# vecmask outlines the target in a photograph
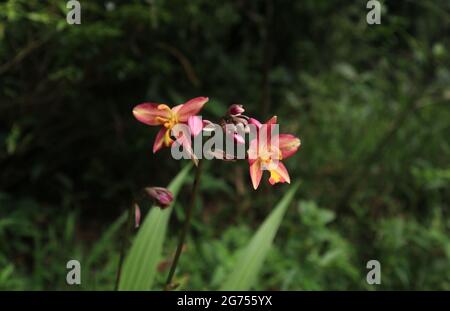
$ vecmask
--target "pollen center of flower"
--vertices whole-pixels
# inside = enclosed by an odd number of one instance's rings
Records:
[[[172,111],[172,109],[166,105],[162,104],[157,107],[159,109],[157,110],[167,111],[168,115],[168,117],[158,117],[156,118],[163,126],[169,130],[173,128],[179,121],[178,119],[178,115]]]
[[[260,150],[259,154],[259,158],[263,164],[269,164],[274,160],[282,160],[282,154],[280,150],[277,148],[273,147],[268,149],[264,148],[261,148],[264,150]]]

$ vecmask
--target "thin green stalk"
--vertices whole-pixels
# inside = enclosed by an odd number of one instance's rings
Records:
[[[182,250],[185,240],[187,236],[193,211],[195,206],[196,198],[199,186],[200,178],[202,169],[202,165],[203,161],[199,160],[195,176],[194,183],[192,188],[190,205],[187,211],[186,218],[180,235],[178,244],[165,285],[165,290],[171,290],[173,287],[172,282],[175,272]]]

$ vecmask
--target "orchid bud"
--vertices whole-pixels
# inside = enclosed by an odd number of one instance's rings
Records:
[[[144,189],[147,194],[155,201],[155,204],[163,209],[169,207],[173,200],[173,195],[168,189],[161,187],[149,187]]]
[[[141,213],[139,205],[135,203],[134,205],[135,211],[134,210],[135,220],[135,228],[138,228],[140,224],[141,217]]]
[[[242,105],[236,104],[234,104],[230,106],[228,110],[228,114],[232,116],[237,116],[242,114],[245,110]]]

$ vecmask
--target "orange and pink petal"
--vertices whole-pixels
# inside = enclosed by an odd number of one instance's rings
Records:
[[[278,161],[277,165],[273,168],[270,171],[270,175],[269,182],[272,186],[276,183],[286,183],[284,182],[290,183],[290,177],[288,172],[284,164],[279,161]]]
[[[209,99],[206,97],[198,97],[188,101],[179,108],[177,108],[175,112],[178,114],[178,118],[179,122],[187,122],[189,117],[192,116],[197,115]]]
[[[155,153],[160,149],[163,147],[164,143],[164,138],[166,134],[167,130],[166,128],[161,128],[157,134],[157,135],[154,142],[153,147],[153,153]]]
[[[300,139],[290,134],[281,134],[278,136],[278,140],[279,148],[282,154],[282,158],[284,159],[289,157],[296,153],[299,148],[301,144],[301,143]]]
[[[260,183],[262,176],[263,171],[262,171],[260,163],[260,161],[254,161],[250,166],[250,175],[253,187],[256,190],[258,187]]]
[[[159,109],[160,104],[152,103],[143,103],[134,107],[133,111],[133,115],[134,115],[136,119],[145,124],[153,126],[161,124],[160,118],[169,118],[169,111]]]
[[[254,139],[250,141],[249,148],[247,152],[249,163],[250,165],[254,163],[258,158],[258,140],[256,139]]]
[[[277,116],[274,116],[272,117],[264,124],[268,125],[272,125],[277,123]]]

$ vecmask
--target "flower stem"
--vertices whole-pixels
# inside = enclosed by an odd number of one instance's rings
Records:
[[[195,205],[196,198],[199,186],[200,179],[202,168],[202,160],[199,160],[192,189],[190,205],[186,215],[184,225],[180,233],[178,245],[172,263],[166,282],[164,290],[170,290],[173,288],[172,284],[172,280],[180,257],[183,247],[190,225],[192,215]]]

